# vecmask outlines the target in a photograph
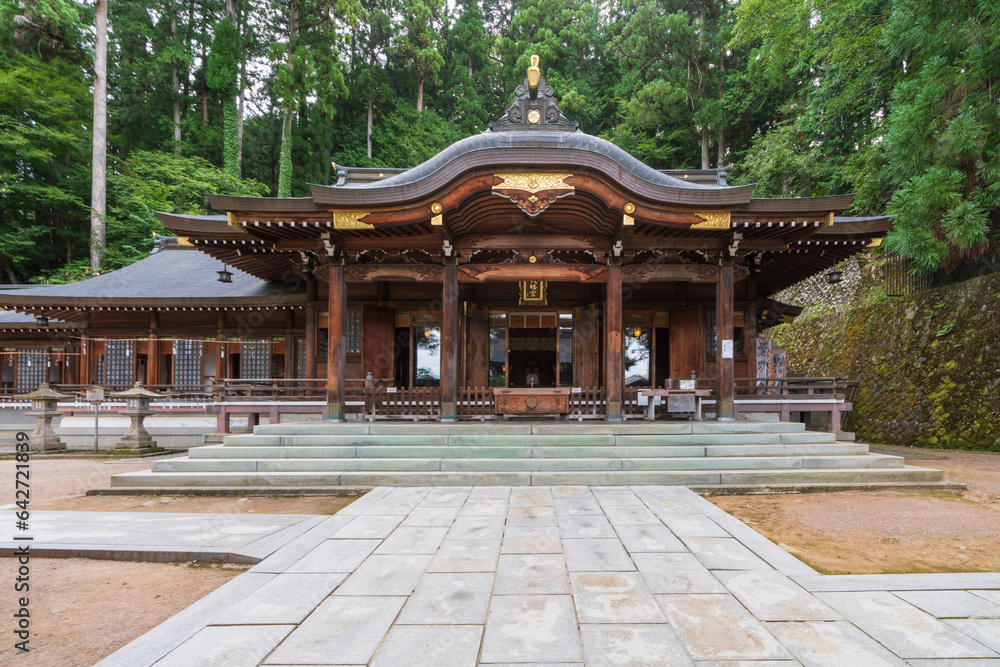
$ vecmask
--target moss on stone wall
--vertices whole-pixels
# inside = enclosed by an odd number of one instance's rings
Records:
[[[861,381],[845,426],[866,442],[954,449],[1000,450],[1000,274],[993,274],[950,286],[861,306],[849,311],[803,320],[771,329],[772,338],[788,349],[788,371],[815,376],[847,376]]]

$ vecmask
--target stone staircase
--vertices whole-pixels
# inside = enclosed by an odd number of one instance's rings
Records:
[[[455,485],[684,485],[700,490],[839,488],[906,486],[956,488],[939,471],[906,466],[901,457],[869,453],[867,444],[838,441],[833,433],[805,431],[800,423],[705,422],[607,423],[530,422],[490,423],[306,423],[257,426],[252,434],[226,436],[222,444],[191,449],[187,457],[153,461],[152,470],[115,475],[110,492],[210,489],[228,491],[287,489],[296,493],[329,492],[349,487]]]

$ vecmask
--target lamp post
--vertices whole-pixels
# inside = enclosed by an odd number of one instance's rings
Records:
[[[59,393],[51,389],[47,383],[43,383],[33,392],[16,396],[20,398],[32,401],[32,411],[26,414],[36,418],[36,427],[29,439],[30,449],[34,451],[48,451],[65,449],[66,445],[61,440],[54,431],[51,424],[52,418],[60,414],[57,409],[58,400],[73,398],[70,395]]]
[[[134,455],[151,453],[161,450],[146,429],[143,422],[146,416],[153,414],[149,408],[151,399],[161,397],[161,394],[145,389],[140,382],[136,382],[134,386],[129,390],[112,394],[116,398],[124,398],[126,402],[126,409],[118,412],[123,416],[127,416],[132,420],[129,429],[116,444],[111,453],[125,455]]]

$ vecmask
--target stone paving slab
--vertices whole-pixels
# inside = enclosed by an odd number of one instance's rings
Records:
[[[161,562],[199,560],[211,562],[257,563],[322,522],[324,517],[308,515],[274,515],[183,513],[50,511],[31,511],[31,550],[36,557],[82,557],[157,561]],[[7,553],[24,543],[0,539],[0,552]],[[14,512],[0,512],[0,520],[12,526],[15,520]]]
[[[909,665],[917,667],[1000,667],[1000,574],[862,575],[824,577],[689,490],[677,487],[553,487],[378,488],[333,517],[317,517],[250,570],[101,662],[102,667],[161,665],[256,667],[326,666],[547,666],[656,665],[710,667],[751,667]],[[254,534],[245,522],[210,532],[226,540]],[[272,517],[253,517],[260,531],[281,527]],[[143,533],[154,534],[158,518],[143,515]],[[161,538],[190,536],[166,523]],[[107,532],[126,532],[104,523]]]

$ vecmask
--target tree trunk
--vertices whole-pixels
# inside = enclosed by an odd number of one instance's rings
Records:
[[[278,197],[291,197],[290,186],[292,166],[291,160],[292,128],[293,110],[290,106],[284,109],[284,114],[279,158]]]
[[[282,133],[279,154],[278,197],[290,197],[292,169],[291,155],[292,149],[292,125],[295,101],[293,95],[288,91],[289,99],[282,100],[283,114]],[[298,23],[298,3],[293,0],[290,5],[289,16],[288,64],[289,70],[294,70],[293,56],[297,39]]]
[[[105,225],[106,203],[107,107],[107,69],[108,9],[107,0],[96,0],[95,7],[96,17],[94,75],[93,121],[91,214],[91,241],[90,266],[92,273],[96,275],[99,271],[99,262],[106,244],[106,229]]]
[[[706,128],[701,131],[701,169],[710,169],[709,144],[708,130]]]
[[[423,102],[423,95],[424,77],[420,76],[418,80],[418,84],[417,103],[416,108],[419,114],[422,112]]]
[[[717,166],[721,168],[721,167],[725,166],[726,140],[725,128],[720,128],[719,133],[717,152],[718,158]]]
[[[175,58],[172,74],[173,111],[174,147],[175,152],[180,153],[181,149],[181,127],[180,122],[181,112],[180,89],[179,64]],[[176,41],[177,33],[177,21],[176,16],[171,18],[170,28],[172,38]]]
[[[367,157],[371,160],[373,153],[372,135],[373,125],[373,98],[368,98],[367,117]]]
[[[246,76],[246,60],[243,48],[243,29],[238,19],[235,0],[226,0],[227,12],[237,30],[239,38],[240,66],[239,91],[234,101],[236,108],[236,174],[241,176],[242,156],[244,103],[244,92]]]

